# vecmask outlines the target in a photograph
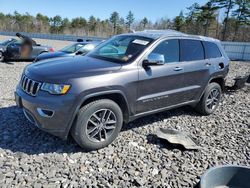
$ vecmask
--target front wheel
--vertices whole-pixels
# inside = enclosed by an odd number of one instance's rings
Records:
[[[3,62],[4,60],[4,56],[3,52],[0,51],[0,62]]]
[[[87,150],[96,150],[105,147],[114,141],[121,129],[123,121],[123,117],[122,112],[120,108],[114,101],[107,99],[100,99],[102,100],[97,100],[90,103],[81,108],[75,123],[72,128],[71,133],[76,142],[83,148]]]
[[[217,108],[219,104],[221,97],[222,91],[220,85],[217,83],[210,83],[205,90],[205,91],[200,101],[195,108],[197,112],[201,113],[203,115],[209,115],[213,113]]]

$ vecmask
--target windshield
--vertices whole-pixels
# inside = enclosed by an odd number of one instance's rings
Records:
[[[76,44],[72,44],[68,46],[67,46],[60,50],[61,52],[70,53],[74,53],[84,46],[84,44],[74,43]]]
[[[3,45],[4,46],[5,46],[13,42],[18,41],[15,39],[9,39],[7,40],[6,40],[0,43]]]
[[[121,63],[126,63],[133,60],[134,59],[154,40],[149,38],[139,36],[127,35],[122,35],[124,36],[120,36],[114,37],[100,45],[92,52],[89,55],[93,57],[110,61],[113,61]]]

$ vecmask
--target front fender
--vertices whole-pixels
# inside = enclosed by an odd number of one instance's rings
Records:
[[[103,91],[96,92],[94,93],[90,93],[86,95],[86,93],[84,92],[79,96],[74,105],[75,106],[75,110],[68,126],[66,131],[65,138],[66,139],[72,126],[77,115],[79,111],[82,106],[82,104],[89,99],[94,97],[98,97],[110,94],[119,94],[123,97],[125,101],[129,112],[127,113],[130,114],[130,110],[126,96],[121,90],[105,90]]]

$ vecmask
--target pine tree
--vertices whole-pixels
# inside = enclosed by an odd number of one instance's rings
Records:
[[[237,9],[233,11],[232,16],[234,16],[236,19],[234,34],[233,41],[235,41],[236,37],[237,34],[240,26],[243,25],[250,25],[250,5],[249,0],[236,0]]]
[[[149,22],[147,18],[145,17],[144,17],[141,22],[141,23],[143,27],[143,29],[145,29]]]
[[[217,9],[218,11],[218,7],[214,7],[212,3],[210,2],[207,3],[203,6],[200,7],[201,12],[199,16],[199,22],[200,20],[202,24],[203,22],[204,30],[204,35],[207,36],[208,36],[208,30],[210,25],[212,21],[216,19],[216,15],[215,13]]]
[[[186,21],[187,32],[190,33],[195,34],[199,34],[200,32],[201,25],[200,22],[200,18],[201,12],[200,5],[197,3],[192,4],[190,7],[187,8],[188,12],[187,14]]]
[[[212,0],[211,2],[214,4],[216,8],[221,9],[225,9],[225,19],[223,21],[222,39],[222,40],[226,40],[226,36],[228,24],[228,20],[230,15],[231,10],[234,8],[235,4],[235,0]]]
[[[114,12],[111,14],[110,21],[113,25],[113,33],[116,34],[117,33],[117,29],[120,19],[119,13],[115,11],[116,12]]]
[[[181,11],[178,17],[177,15],[173,21],[174,21],[174,26],[175,30],[180,31],[181,31],[184,26],[185,22],[185,17],[184,19],[183,11]]]
[[[130,10],[126,18],[126,25],[128,29],[131,29],[131,25],[133,24],[134,20],[135,20],[134,15]]]

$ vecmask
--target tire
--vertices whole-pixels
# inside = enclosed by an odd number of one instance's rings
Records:
[[[4,60],[4,55],[2,51],[0,51],[0,62],[3,62]]]
[[[217,83],[213,83],[215,82],[211,83],[207,86],[203,95],[201,99],[195,108],[195,110],[199,113],[203,115],[208,115],[212,114],[216,110],[219,105],[221,97],[222,91],[221,86]]]
[[[123,116],[122,112],[120,108],[114,101],[107,99],[100,99],[102,100],[97,100],[90,103],[86,105],[80,109],[76,120],[71,130],[72,136],[79,146],[88,151],[101,149],[101,148],[105,147],[114,141],[118,135],[122,127],[123,121]],[[103,115],[106,116],[102,119]]]

